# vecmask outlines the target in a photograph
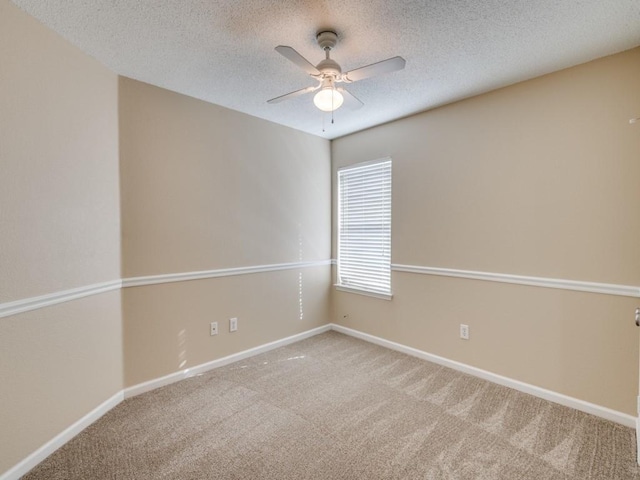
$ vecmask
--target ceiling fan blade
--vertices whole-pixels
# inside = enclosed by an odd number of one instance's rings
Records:
[[[341,87],[336,89],[342,94],[344,99],[343,106],[349,109],[353,110],[361,108],[365,104],[347,90]]]
[[[294,49],[288,46],[278,46],[274,49],[279,53],[311,75],[320,75],[320,72],[307,60]]]
[[[318,86],[314,87],[308,87],[277,97],[271,99],[266,102],[272,104],[281,102],[297,96],[312,92],[312,91],[316,90],[320,87]]]
[[[343,75],[343,79],[347,82],[354,82],[371,77],[403,69],[405,66],[406,62],[401,56],[397,56],[353,70]]]

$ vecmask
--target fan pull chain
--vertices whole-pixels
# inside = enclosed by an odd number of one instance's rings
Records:
[[[331,123],[333,126],[334,122],[334,97],[332,94],[331,101],[332,106],[331,111]]]

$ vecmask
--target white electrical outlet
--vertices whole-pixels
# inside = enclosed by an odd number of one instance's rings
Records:
[[[237,331],[238,327],[238,319],[234,317],[229,319],[229,330],[230,332],[234,332]]]
[[[218,334],[218,322],[211,322],[210,325],[210,335],[213,336]]]
[[[460,338],[462,339],[469,340],[469,327],[468,325],[460,324]]]

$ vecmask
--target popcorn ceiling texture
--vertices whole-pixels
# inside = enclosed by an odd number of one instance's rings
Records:
[[[238,0],[93,0],[13,0],[19,6],[116,73],[327,138],[333,138],[500,87],[631,48],[640,44],[640,2],[636,0],[511,0],[459,1],[425,0],[326,0],[322,1]],[[311,85],[316,82],[273,50],[276,45],[290,45],[316,65],[324,56],[315,42],[315,32],[327,28],[335,29],[341,38],[332,56],[346,71],[400,54],[407,60],[406,70],[352,84],[348,89],[366,104],[360,111],[337,110],[333,126],[328,115],[322,132],[323,114],[313,106],[311,94],[271,106],[265,100]]]

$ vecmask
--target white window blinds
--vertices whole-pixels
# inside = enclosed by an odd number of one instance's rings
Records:
[[[365,163],[343,168],[338,171],[338,282],[339,286],[390,296],[391,226],[391,158],[378,161]]]

